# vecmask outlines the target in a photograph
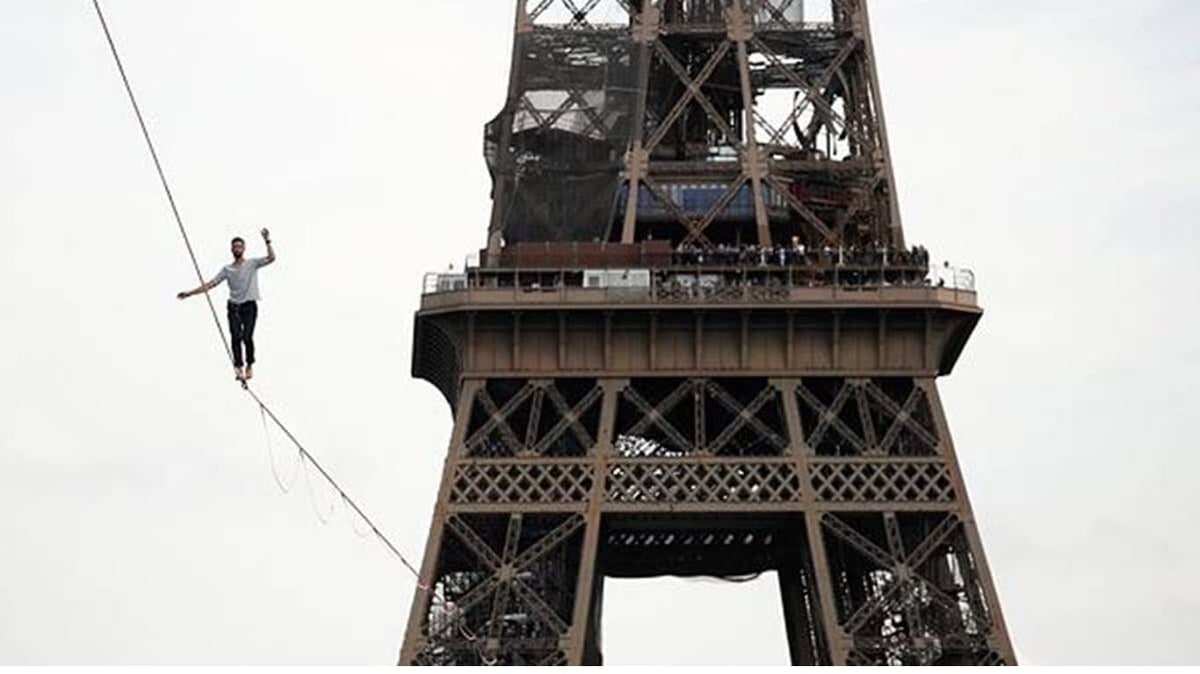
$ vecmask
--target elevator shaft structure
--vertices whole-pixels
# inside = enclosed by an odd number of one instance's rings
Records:
[[[493,209],[479,263],[459,273],[429,275],[416,321],[412,372],[439,388],[454,411],[454,424],[421,574],[400,656],[401,664],[601,664],[604,579],[777,573],[790,658],[794,664],[1016,664],[935,382],[950,372],[982,313],[969,271],[930,267],[924,247],[906,245],[899,215],[864,0],[597,0],[519,0],[508,99],[485,131],[484,153],[493,179]]]

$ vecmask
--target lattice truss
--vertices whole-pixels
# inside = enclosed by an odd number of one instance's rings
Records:
[[[590,494],[594,476],[592,464],[583,462],[515,462],[500,460],[461,462],[456,466],[451,498],[452,502],[466,504],[574,504],[586,502]]]
[[[598,28],[620,29],[626,27],[643,2],[639,0],[526,0],[526,10],[530,19],[536,26],[555,27],[579,30],[594,30]]]
[[[977,566],[961,521],[954,514],[906,513],[824,515],[821,522],[832,581],[839,625],[850,640],[849,664],[889,665],[1004,664],[990,642],[992,622]]]
[[[614,451],[620,457],[739,456],[744,457],[782,456],[788,444],[779,391],[765,379],[744,378],[732,379],[706,379],[647,378],[632,380],[618,395]]]
[[[503,111],[485,128],[485,156],[494,179],[507,188],[498,190],[495,207],[504,236],[509,243],[528,241],[590,241],[608,235],[624,155],[630,142],[636,93],[636,69],[628,29],[628,13],[617,25],[593,26],[614,3],[589,0],[528,0],[527,10],[534,23],[532,30],[518,34],[511,92]]]
[[[729,0],[526,0],[526,12],[533,25],[580,30],[622,29],[649,8],[656,8],[668,27],[705,26],[715,30],[724,26]],[[753,16],[756,25],[763,29],[780,30],[792,30],[802,27],[805,0],[743,0],[742,7]],[[848,12],[854,7],[853,1],[837,0],[836,4]]]
[[[670,213],[684,242],[704,246],[749,234],[747,224],[761,227],[770,223],[775,243],[797,235],[810,245],[823,243],[885,241],[890,218],[885,175],[871,165],[880,147],[863,44],[849,29],[849,14],[841,11],[842,23],[804,24],[796,16],[800,3],[784,0],[741,3],[739,14],[718,3],[665,4],[663,16],[665,34],[652,44],[642,143],[649,165],[638,196],[652,201],[638,210],[647,214]],[[675,184],[696,180],[696,161],[707,166],[705,184],[720,190],[718,198],[705,200],[703,210],[682,202]],[[756,26],[742,45],[734,39],[738,21]],[[742,205],[749,194],[765,209],[753,214]],[[714,26],[712,31],[696,30],[696,24]],[[754,169],[765,171],[755,182]]]
[[[800,494],[800,479],[793,462],[731,462],[694,459],[662,462],[645,459],[639,459],[611,464],[606,480],[606,501],[615,504],[723,504],[786,503],[798,501]]]
[[[581,515],[450,515],[446,521],[433,588],[446,601],[429,603],[422,627],[423,644],[416,658],[416,664],[441,665],[539,665],[565,664],[564,643],[571,622],[584,520]]]
[[[622,459],[611,464],[606,480],[606,500],[611,503],[632,504],[710,503],[715,504],[779,503],[798,500],[801,482],[792,461],[735,461],[715,460],[726,457],[783,457],[788,444],[779,391],[763,379],[664,379],[636,379],[618,393],[615,452]]]
[[[795,395],[805,451],[811,456],[809,480],[818,501],[854,503],[954,503],[957,496],[949,468],[939,449],[939,434],[926,390],[908,378],[858,379],[808,378],[783,390],[762,378],[636,378],[616,391],[616,417],[612,440],[613,456],[603,480],[606,502],[626,505],[686,503],[738,504],[794,502],[800,498],[802,477],[788,453],[789,441],[782,407],[784,395]],[[492,379],[479,386],[472,400],[462,460],[456,463],[450,500],[463,504],[578,504],[588,500],[595,478],[590,458],[599,439],[603,388],[595,379],[520,380]]]
[[[465,442],[466,454],[469,458],[526,457],[581,457],[587,455],[596,442],[603,391],[594,379],[521,380],[502,379],[489,379],[474,396]]]
[[[828,0],[828,21],[806,22],[802,0],[528,0],[526,9],[533,28],[516,41],[519,52],[510,102],[487,129],[487,155],[494,174],[511,181],[495,205],[507,241],[618,239],[627,213],[637,222],[636,238],[655,237],[702,246],[766,236],[779,244],[797,236],[810,245],[892,242],[892,198],[868,48],[854,28],[860,0]]]
[[[838,459],[829,461],[820,461],[811,463],[811,480],[817,500],[829,502],[874,503],[902,502],[907,503],[952,503],[957,499],[948,467],[941,461],[865,461]]]
[[[937,456],[939,452],[939,435],[927,393],[910,378],[857,379],[826,378],[805,378],[796,390],[805,444],[818,456],[909,457]]]

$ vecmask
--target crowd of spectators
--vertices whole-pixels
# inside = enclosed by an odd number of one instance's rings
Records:
[[[437,291],[457,288],[454,284],[499,287],[514,286],[529,291],[546,291],[578,286],[635,292],[648,290],[665,299],[732,298],[786,299],[791,289],[809,287],[876,288],[881,287],[944,287],[974,291],[976,278],[970,270],[951,267],[948,262],[931,267],[929,252],[925,247],[896,248],[880,244],[808,247],[793,238],[791,245],[723,244],[709,247],[681,244],[672,249],[664,246],[656,263],[641,267],[608,268],[599,266],[570,272],[567,268],[526,270],[509,276],[488,274],[486,279],[466,275],[440,275],[437,280]]]
[[[761,294],[763,290],[770,292],[777,289],[785,293],[791,287],[818,287],[837,286],[846,288],[867,287],[944,287],[951,285],[946,276],[931,279],[920,273],[906,273],[898,271],[883,273],[877,271],[852,269],[836,274],[829,272],[819,272],[791,278],[769,274],[759,275],[744,275],[733,273],[715,273],[695,275],[663,271],[656,275],[655,287],[669,295],[694,298],[736,295],[744,289],[751,294]]]
[[[928,251],[922,246],[914,246],[908,249],[891,247],[877,243],[872,246],[807,247],[794,238],[790,245],[763,246],[756,244],[719,244],[711,249],[692,244],[682,244],[675,249],[673,259],[674,266],[837,266],[860,267],[927,267],[929,259]]]

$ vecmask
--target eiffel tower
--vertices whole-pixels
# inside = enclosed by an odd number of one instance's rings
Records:
[[[493,208],[480,260],[460,273],[428,275],[415,326],[413,374],[436,385],[454,410],[454,425],[420,577],[400,655],[401,664],[601,664],[604,579],[776,573],[793,664],[1016,664],[935,381],[949,374],[982,313],[969,271],[930,266],[925,248],[905,243],[895,191],[865,0],[571,0],[518,0],[509,89],[502,110],[484,129],[484,153],[493,181]]]

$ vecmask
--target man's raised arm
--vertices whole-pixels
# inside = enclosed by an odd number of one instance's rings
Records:
[[[275,253],[273,249],[269,231],[267,228],[262,228],[261,233],[267,249],[267,255],[260,264],[260,266],[265,266],[274,262],[276,258]]]

